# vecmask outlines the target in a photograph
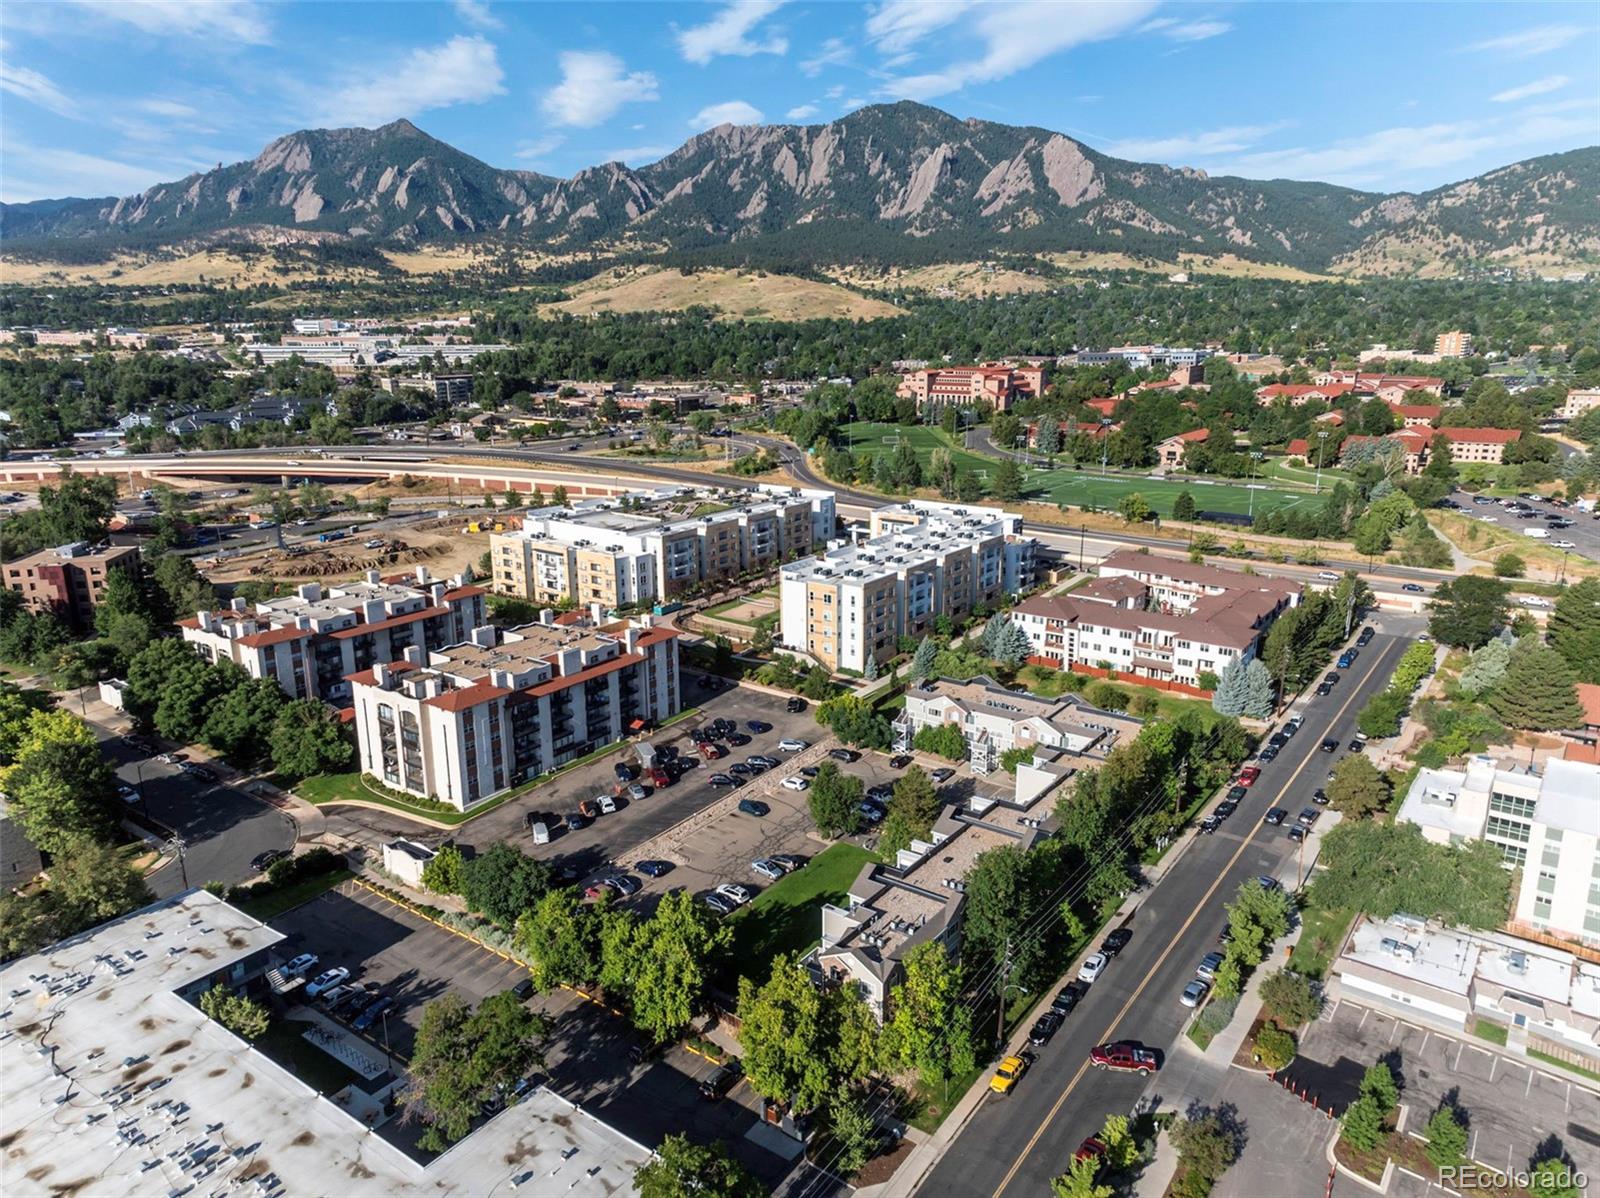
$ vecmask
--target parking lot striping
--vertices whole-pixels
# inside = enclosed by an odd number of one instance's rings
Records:
[[[523,969],[528,968],[525,964],[509,954],[467,933],[443,923],[420,909],[416,905],[388,894],[362,879],[358,877],[350,880],[352,884],[359,886],[380,898],[407,911],[417,917],[426,921],[434,926],[458,936],[479,948]]]
[[[626,1018],[623,1012],[610,1006],[604,1001],[589,994],[582,990],[567,983],[563,982],[558,984],[560,988],[567,990],[582,999],[601,1008],[617,1018]]]
[[[1134,990],[1103,1033],[1100,1040],[1110,1040],[1114,1030],[1139,998],[1218,889],[1227,875],[1254,841],[1253,837],[1244,841],[1218,872],[1215,879]],[[993,1192],[992,1198],[1000,1198],[1089,1068],[1089,1062],[1081,1064]],[[1400,643],[1397,639],[1372,658],[1360,681],[1350,688],[1349,696],[1328,722],[1329,729],[1341,719],[1359,694],[1360,688],[1371,676],[1393,647]],[[1289,789],[1313,759],[1309,754],[1279,788],[1280,795]]]

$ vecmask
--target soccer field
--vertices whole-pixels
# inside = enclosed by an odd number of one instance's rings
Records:
[[[1087,465],[1081,470],[1065,467],[1024,469],[1024,500],[1113,510],[1127,494],[1139,493],[1155,512],[1168,518],[1177,495],[1188,489],[1200,511],[1243,515],[1253,510],[1268,511],[1320,504],[1321,497],[1308,492],[1263,487],[1253,491],[1242,484],[1192,480],[1180,482],[1113,475],[1100,476],[1094,466]],[[921,426],[855,423],[841,429],[852,454],[874,456],[891,453],[902,438],[913,446],[922,465],[927,468],[932,449],[949,446],[941,431]],[[975,471],[987,486],[997,464],[994,459],[962,449],[951,449],[958,469]]]

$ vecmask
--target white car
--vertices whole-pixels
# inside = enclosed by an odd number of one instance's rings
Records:
[[[1520,601],[1523,606],[1531,608],[1544,609],[1548,609],[1553,605],[1547,600],[1538,596],[1523,596]]]
[[[742,905],[750,901],[751,895],[748,889],[738,884],[728,883],[717,886],[715,893],[737,906]]]
[[[803,777],[796,775],[791,775],[784,778],[780,784],[782,788],[794,791],[806,791],[809,787],[809,781]]]
[[[609,795],[601,794],[596,800],[600,810],[603,814],[614,814],[617,810],[617,806],[613,798]]]
[[[1498,523],[1498,518],[1492,515],[1482,515],[1477,518],[1482,522],[1493,523]]]
[[[796,753],[801,752],[809,748],[808,742],[797,738],[787,738],[779,742],[778,748],[782,751],[792,753]]]
[[[1549,539],[1550,534],[1547,529],[1539,528],[1527,528],[1523,530],[1523,535],[1531,538],[1540,539]]]
[[[140,798],[139,792],[132,786],[127,784],[122,784],[118,786],[118,795],[124,802],[131,803],[137,803]]]
[[[311,997],[315,997],[325,991],[345,981],[350,975],[349,969],[345,967],[336,967],[323,972],[306,985],[306,994]]]
[[[285,977],[298,977],[308,972],[319,960],[318,955],[307,953],[293,958],[284,966],[282,971]]]
[[[532,839],[536,845],[542,845],[550,843],[551,837],[548,825],[541,821],[536,821],[531,826]]]
[[[786,872],[785,868],[779,863],[767,858],[761,858],[752,862],[751,867],[754,872],[770,881],[776,881],[782,878]]]
[[[1105,954],[1097,952],[1086,959],[1080,968],[1078,975],[1078,980],[1087,983],[1093,983],[1104,971],[1110,959]]]
[[[1576,543],[1564,539],[1551,542],[1555,548],[1570,549],[1577,549]]]

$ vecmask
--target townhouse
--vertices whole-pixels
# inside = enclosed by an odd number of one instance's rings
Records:
[[[1209,440],[1210,430],[1206,428],[1199,428],[1175,435],[1156,444],[1157,466],[1168,471],[1183,466],[1185,452],[1191,444],[1203,444]]]
[[[1046,368],[1042,365],[1015,365],[1005,362],[992,362],[974,366],[950,366],[912,370],[905,373],[897,390],[899,397],[914,399],[920,407],[941,408],[948,405],[964,406],[983,401],[991,403],[997,411],[1004,411],[1023,398],[1042,396],[1047,383]]]
[[[463,811],[506,789],[532,779],[599,748],[658,725],[680,709],[678,633],[645,619],[606,623],[598,608],[589,613],[543,614],[540,622],[503,632],[489,625],[474,626],[466,640],[432,652],[412,644],[399,659],[378,662],[349,676],[361,770],[390,788],[444,802]]]
[[[92,546],[85,542],[75,542],[43,550],[4,564],[5,587],[20,595],[26,608],[35,613],[54,613],[75,629],[92,627],[94,609],[100,603],[111,574],[117,571],[128,571],[137,576],[141,567],[140,550],[134,546]]]
[[[486,621],[485,589],[468,584],[462,575],[446,581],[432,579],[426,567],[418,567],[414,575],[385,578],[370,570],[362,581],[325,587],[319,583],[303,584],[293,596],[250,605],[236,598],[228,609],[203,612],[179,622],[180,633],[207,661],[232,661],[254,678],[272,678],[292,698],[318,698],[344,707],[351,696],[348,676],[376,663],[399,660],[408,648],[437,649],[466,639],[472,630]]]
[[[1101,564],[1099,576],[1065,594],[1032,597],[1013,608],[1012,618],[1029,637],[1032,662],[1067,670],[1076,665],[1113,670],[1120,676],[1200,687],[1202,674],[1220,675],[1236,658],[1247,661],[1258,655],[1266,634],[1277,615],[1300,602],[1301,590],[1283,582],[1152,555],[1118,552]]]
[[[1036,542],[1021,535],[1021,517],[992,508],[912,501],[872,512],[869,539],[859,544],[840,545],[819,556],[786,565],[780,570],[780,644],[806,653],[830,669],[864,672],[896,655],[900,636],[925,636],[941,615],[959,619],[980,606],[997,608],[1005,596],[1026,589],[1034,578]]]
[[[756,572],[809,553],[833,536],[836,519],[833,492],[764,485],[752,492],[705,488],[675,488],[608,499],[586,500],[564,507],[528,512],[520,529],[491,536],[491,586],[497,592],[553,605],[567,599],[581,605],[600,603],[612,608],[674,598],[700,584]]]

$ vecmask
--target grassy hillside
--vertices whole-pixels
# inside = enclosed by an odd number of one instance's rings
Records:
[[[761,271],[703,270],[690,274],[660,267],[613,270],[569,288],[572,299],[542,307],[544,314],[683,310],[694,306],[715,308],[723,319],[801,320],[819,318],[870,319],[900,314],[893,305],[857,294],[843,286]]]

